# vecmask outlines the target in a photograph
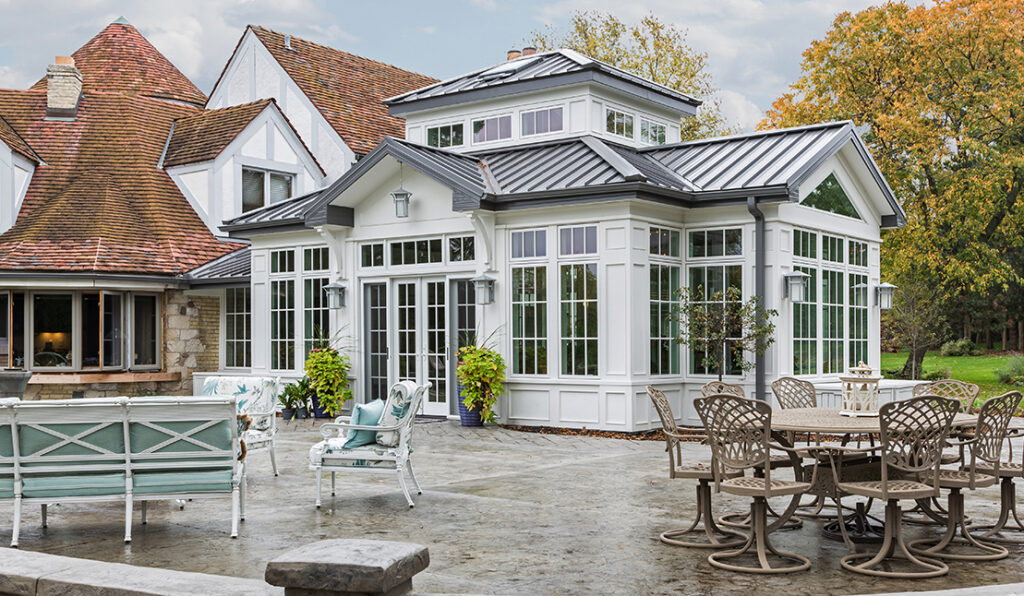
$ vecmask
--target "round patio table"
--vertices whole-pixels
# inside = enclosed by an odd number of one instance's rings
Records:
[[[817,408],[793,408],[772,411],[771,429],[775,434],[786,433],[799,433],[837,435],[878,435],[880,431],[879,416],[843,416],[839,409]],[[862,504],[858,502],[856,511],[849,516],[844,516],[847,533],[853,542],[879,542],[883,536],[881,521],[868,516]],[[835,488],[830,470],[819,470],[817,482],[814,488],[823,494],[834,494]],[[970,427],[977,423],[977,415],[959,413],[955,416],[952,426],[957,428]],[[838,519],[825,525],[822,531],[825,536],[842,541],[843,535]],[[931,512],[929,499],[917,500],[924,511],[934,519],[939,519]],[[877,467],[877,461],[870,464],[862,462],[854,465],[863,471],[867,468]]]

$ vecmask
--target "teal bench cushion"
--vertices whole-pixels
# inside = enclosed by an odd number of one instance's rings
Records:
[[[384,411],[385,404],[384,400],[376,399],[372,401],[364,404],[356,404],[351,419],[352,425],[373,426],[378,426]],[[368,445],[376,442],[377,431],[356,430],[350,431],[343,448],[348,449],[360,446]]]
[[[110,495],[123,495],[126,491],[126,483],[125,474],[121,473],[93,474],[80,474],[55,473],[51,474],[23,476],[23,496],[27,498],[50,497],[97,496]]]
[[[14,497],[14,481],[13,477],[0,477],[0,499],[9,499]]]
[[[133,474],[134,486],[134,495],[150,494],[210,492],[232,491],[232,472],[229,468],[224,470],[190,470],[170,472],[137,472]]]

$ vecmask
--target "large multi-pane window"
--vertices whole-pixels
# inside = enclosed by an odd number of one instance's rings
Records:
[[[724,309],[727,305],[741,300],[743,288],[742,279],[742,265],[713,265],[689,266],[688,290],[696,303],[702,304],[708,309]],[[742,337],[742,329],[729,329],[728,339],[722,349],[722,354],[717,357],[723,368],[723,375],[740,375],[742,371],[735,361],[731,342]],[[719,371],[704,364],[706,353],[691,349],[689,354],[690,362],[689,370],[691,374],[717,375]],[[730,288],[736,292],[729,292]]]
[[[675,292],[680,288],[680,266],[652,263],[650,267],[650,331],[651,375],[678,374],[680,369],[679,344],[675,341],[678,334],[678,324],[673,315],[672,309],[675,304]]]
[[[567,375],[583,375],[592,376],[598,374],[598,332],[597,263],[573,263],[560,265],[561,347],[561,373]]]
[[[234,368],[247,368],[251,366],[251,296],[250,287],[242,288],[227,288],[225,295],[225,367]]]
[[[288,278],[270,280],[270,305],[271,331],[270,335],[271,361],[271,368],[275,370],[292,370],[295,366],[295,280],[293,276],[295,269],[295,251],[290,249],[271,251],[270,257],[271,265],[271,275],[293,274]]]
[[[329,312],[326,294],[323,289],[329,282],[329,278],[319,273],[329,270],[329,250],[325,247],[303,248],[303,270],[306,277],[303,280],[303,353],[308,354],[314,347],[324,347],[330,345],[331,336],[329,318]]]
[[[547,374],[547,266],[519,266],[512,269],[512,374]]]
[[[793,370],[796,375],[833,375],[842,373],[850,366],[867,359],[868,317],[867,244],[835,235],[821,234],[805,230],[794,230],[793,239],[794,270],[809,275],[805,303],[793,303]]]

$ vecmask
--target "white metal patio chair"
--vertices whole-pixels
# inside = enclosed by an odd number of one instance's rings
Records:
[[[331,495],[335,496],[335,475],[340,470],[382,472],[396,472],[400,486],[410,508],[415,505],[409,493],[404,475],[407,470],[418,494],[423,494],[414,473],[410,459],[412,430],[415,417],[424,396],[432,384],[417,385],[411,381],[400,381],[390,388],[386,409],[390,408],[397,422],[391,425],[373,426],[351,424],[351,417],[339,417],[333,422],[322,425],[320,431],[324,439],[310,448],[310,469],[316,471],[316,507],[320,508],[322,501],[321,497],[322,477],[324,471],[331,472]],[[376,431],[376,443],[350,448],[343,448],[349,433],[355,431]]]
[[[249,454],[256,451],[268,450],[274,476],[278,476],[275,448],[277,398],[281,390],[280,377],[228,376],[212,376],[204,380],[202,396],[236,397],[238,413],[249,416],[252,422],[241,438]]]

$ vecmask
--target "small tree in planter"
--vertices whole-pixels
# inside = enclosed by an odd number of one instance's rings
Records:
[[[464,346],[457,351],[458,364],[456,374],[462,386],[462,399],[461,403],[471,416],[462,418],[463,426],[475,426],[485,423],[493,423],[496,416],[494,406],[498,397],[505,392],[504,382],[506,378],[506,365],[501,355],[491,348],[474,346]],[[479,421],[475,421],[473,414],[479,415]]]
[[[775,327],[769,318],[777,316],[779,312],[761,307],[759,297],[755,296],[744,302],[741,291],[733,286],[706,297],[703,286],[698,286],[689,292],[682,290],[678,292],[680,303],[675,307],[672,315],[679,322],[679,335],[675,342],[688,345],[701,359],[699,364],[710,371],[717,371],[718,380],[722,382],[726,364],[732,364],[735,370],[749,371],[755,364],[746,359],[744,354],[747,350],[762,356],[774,340]]]
[[[304,377],[295,382],[285,386],[278,399],[279,402],[282,406],[282,417],[284,420],[301,419],[307,418],[312,395],[312,389],[308,378]]]
[[[320,407],[330,416],[335,416],[339,415],[345,402],[353,397],[353,393],[349,387],[349,373],[351,365],[349,357],[341,354],[333,348],[327,347],[319,347],[311,350],[305,362],[305,371]]]

